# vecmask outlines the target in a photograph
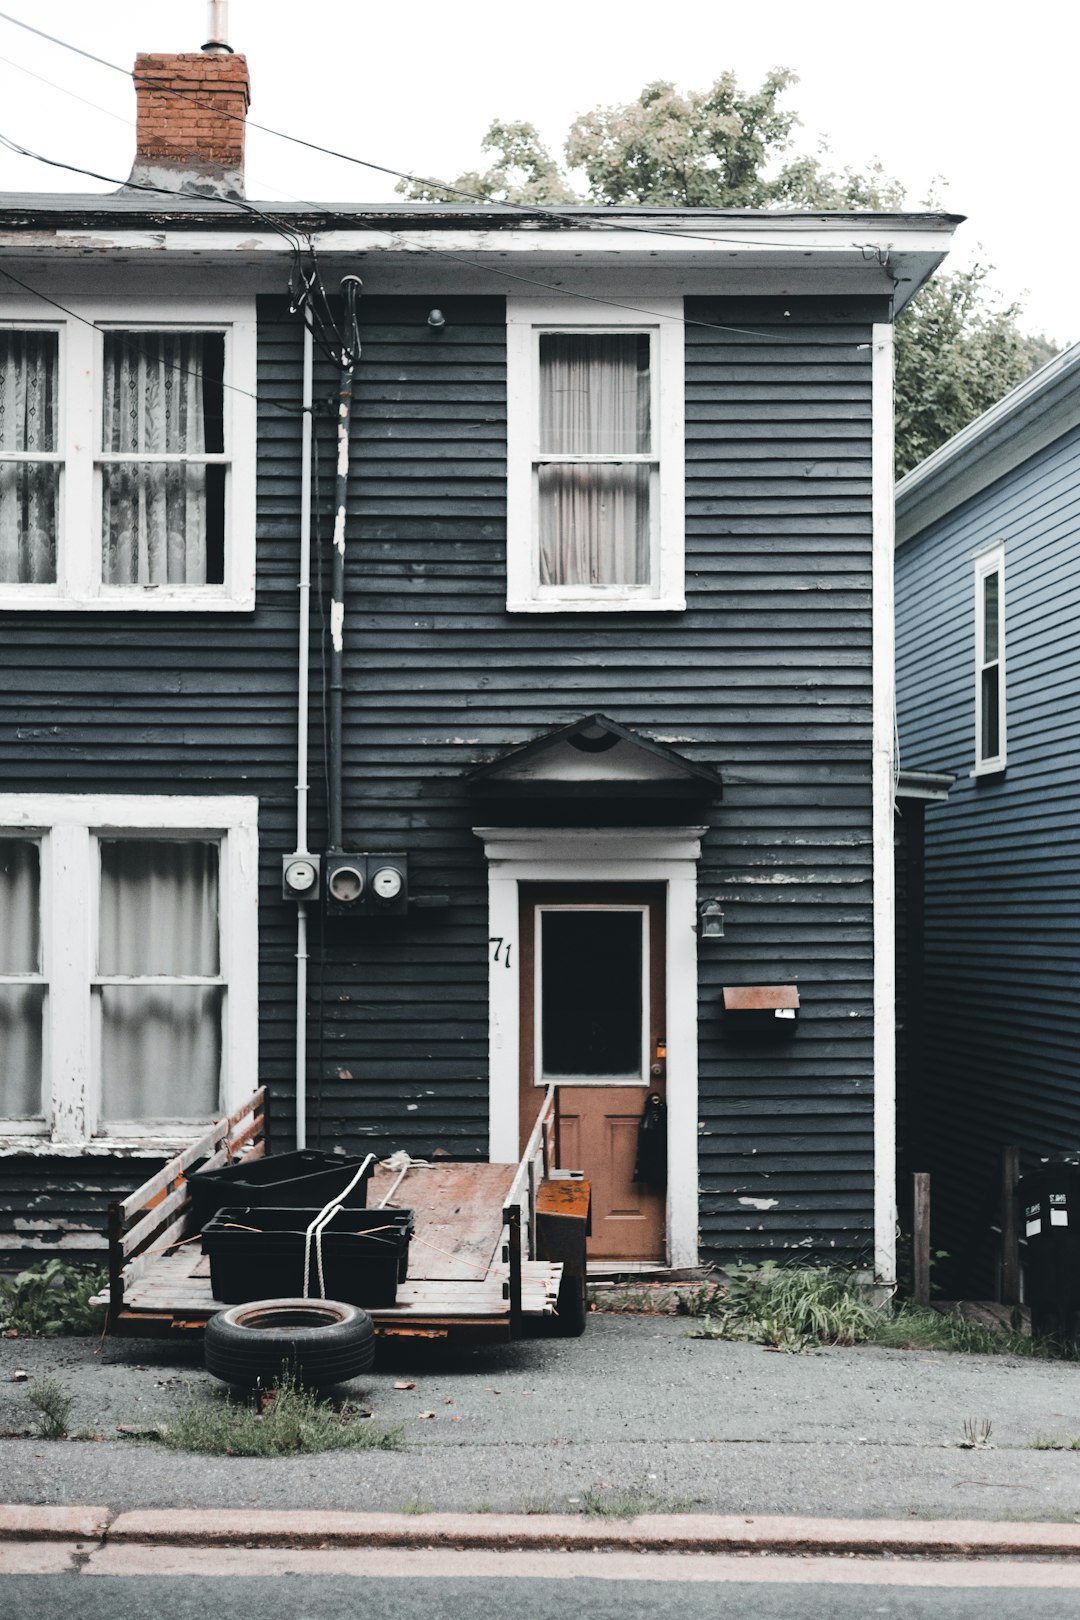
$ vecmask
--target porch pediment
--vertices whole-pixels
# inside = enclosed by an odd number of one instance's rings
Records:
[[[616,799],[631,798],[709,801],[721,798],[722,784],[719,770],[689,761],[667,744],[659,743],[600,714],[592,714],[508,751],[501,757],[470,772],[466,778],[470,794],[483,799]]]

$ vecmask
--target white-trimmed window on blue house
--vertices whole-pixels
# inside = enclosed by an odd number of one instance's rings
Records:
[[[975,702],[976,774],[988,774],[1004,770],[1006,763],[1005,559],[1003,546],[999,545],[975,559],[975,644],[976,666]]]
[[[257,1033],[257,804],[255,799],[0,795],[0,1003],[0,1139],[52,1147],[182,1142],[255,1090]]]
[[[0,307],[0,606],[27,609],[243,610],[254,605],[255,314],[250,302],[182,300],[161,304],[66,298],[63,311],[43,311],[42,303]]]
[[[508,301],[508,610],[513,611],[654,611],[684,609],[684,343],[681,301],[646,299],[645,311],[613,309],[579,300],[545,301],[514,299]]]

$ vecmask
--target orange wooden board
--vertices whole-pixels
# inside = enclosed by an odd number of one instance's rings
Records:
[[[478,1281],[486,1277],[495,1260],[503,1229],[502,1206],[516,1174],[516,1165],[445,1163],[410,1168],[394,1192],[390,1206],[414,1210],[415,1230],[410,1250],[408,1277],[410,1281],[437,1280]],[[377,1209],[394,1184],[396,1173],[379,1166],[368,1185],[368,1208]]]

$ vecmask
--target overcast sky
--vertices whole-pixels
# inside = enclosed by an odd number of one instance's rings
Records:
[[[650,79],[669,78],[682,88],[703,88],[728,67],[751,89],[773,65],[792,67],[801,77],[788,99],[804,121],[799,144],[810,150],[825,136],[837,166],[880,160],[919,204],[934,181],[943,207],[968,216],[953,254],[958,265],[978,257],[995,265],[995,285],[1025,305],[1024,324],[1064,343],[1080,337],[1075,288],[1078,7],[1043,0],[997,9],[968,0],[915,0],[889,9],[858,0],[773,0],[750,5],[686,0],[547,0],[543,7],[492,0],[359,4],[351,0],[231,0],[230,41],[248,56],[253,91],[252,116],[272,126],[393,168],[450,178],[479,161],[479,141],[493,117],[530,120],[557,147],[574,116],[597,105],[626,102]],[[135,96],[129,80],[0,20],[0,132],[43,154],[123,179],[131,166]],[[205,0],[0,0],[1,9],[129,70],[137,50],[196,50],[205,39]],[[394,180],[251,130],[248,137],[247,196],[364,202],[392,198]],[[0,191],[110,189],[0,150]]]

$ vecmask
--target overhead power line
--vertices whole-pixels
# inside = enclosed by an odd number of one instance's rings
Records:
[[[198,92],[162,85],[162,93],[189,100],[204,110],[214,110],[218,115],[306,149],[401,180],[428,187],[484,206],[507,209],[531,218],[548,218],[564,227],[575,222],[565,213],[546,205],[499,202],[454,185],[426,178],[323,145],[261,123],[245,114],[233,114],[198,99]],[[660,226],[638,225],[622,220],[591,220],[590,229],[701,241],[716,245],[745,246],[745,238],[665,229]],[[0,19],[8,22],[127,78],[132,76],[129,70],[0,10]],[[774,242],[754,244],[761,248],[785,251],[806,246],[804,242]],[[848,245],[861,250],[866,245],[851,241]]]

